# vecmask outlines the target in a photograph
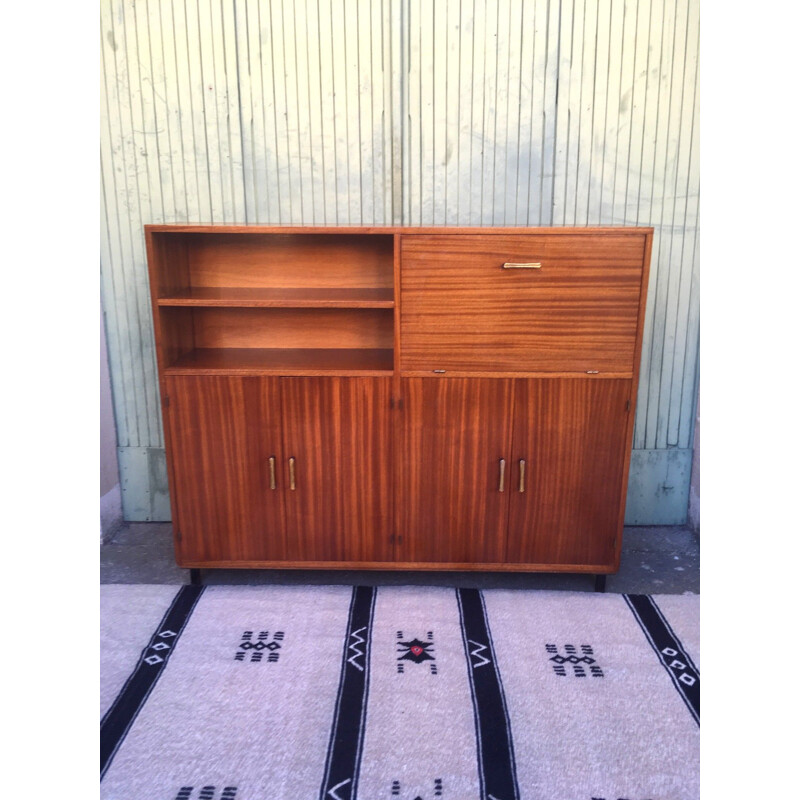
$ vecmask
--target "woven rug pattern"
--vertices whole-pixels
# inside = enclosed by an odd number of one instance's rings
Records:
[[[105,800],[315,800],[696,800],[699,796],[699,597],[403,587],[108,586],[101,586],[101,797]]]

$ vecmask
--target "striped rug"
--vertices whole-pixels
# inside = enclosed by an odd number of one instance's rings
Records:
[[[400,587],[106,586],[101,587],[101,797],[105,800],[551,800],[694,800],[699,797],[699,597]]]

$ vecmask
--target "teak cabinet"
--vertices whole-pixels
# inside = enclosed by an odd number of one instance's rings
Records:
[[[161,390],[177,562],[184,567],[264,567],[466,569],[612,572],[618,569],[652,236],[651,228],[318,228],[163,225],[145,227]]]

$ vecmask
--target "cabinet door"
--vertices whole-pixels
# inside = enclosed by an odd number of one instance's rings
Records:
[[[392,527],[392,469],[390,404],[391,378],[309,378],[281,378],[284,441],[287,527],[289,534],[289,559],[308,561],[389,561],[393,560]],[[294,459],[294,489],[290,488],[289,459]]]
[[[630,374],[633,369],[646,236],[642,233],[559,233],[542,234],[402,235],[401,370],[406,371],[445,369],[449,371],[556,372],[602,372]]]
[[[514,435],[508,549],[508,561],[519,563],[588,566],[613,566],[617,560],[614,546],[621,522],[622,482],[625,458],[631,381],[611,379],[554,379],[517,379],[515,389]],[[525,492],[520,492],[520,460],[525,460]]]
[[[509,494],[506,470],[504,491],[500,491],[500,460],[510,458],[512,379],[408,378],[402,380],[401,439],[401,460],[398,481],[398,560],[403,562],[490,563],[504,561]]]
[[[222,562],[279,560],[286,557],[281,491],[270,488],[269,458],[281,462],[279,417],[280,403],[278,379],[250,377],[187,377],[166,377],[165,383],[169,404],[170,458],[177,561],[182,565]]]

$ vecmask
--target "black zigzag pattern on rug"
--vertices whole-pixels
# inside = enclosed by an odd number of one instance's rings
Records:
[[[362,753],[369,684],[370,652],[376,593],[375,587],[354,587],[344,644],[339,686],[320,796],[324,800],[354,800],[357,796],[357,785]]]
[[[101,721],[100,738],[100,772],[102,780],[127,733],[164,670],[171,654],[193,611],[205,587],[186,585],[179,590],[146,648],[142,652],[139,662]]]
[[[481,800],[500,798],[504,800],[518,800],[520,794],[517,779],[512,735],[501,677],[496,662],[494,649],[482,594],[476,589],[456,589],[461,623],[462,637],[467,661],[476,730],[479,774],[481,785]]]
[[[677,690],[698,726],[700,725],[700,679],[699,672],[653,598],[648,595],[623,595],[626,601]]]

